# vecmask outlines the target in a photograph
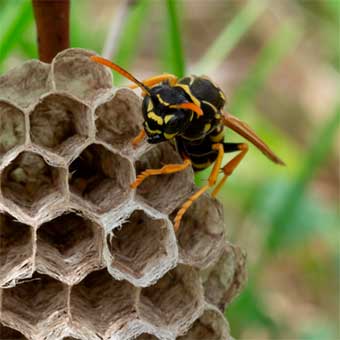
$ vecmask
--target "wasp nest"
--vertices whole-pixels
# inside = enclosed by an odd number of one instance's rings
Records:
[[[178,235],[173,230],[172,215],[195,189],[192,170],[171,175],[155,176],[147,180],[135,191],[128,186],[143,169],[182,161],[170,144],[149,145],[143,142],[136,150],[131,147],[131,141],[138,133],[142,123],[141,100],[132,90],[112,88],[112,76],[109,70],[89,60],[91,52],[78,49],[69,49],[57,55],[51,65],[36,61],[30,61],[0,77],[0,339],[179,339],[186,340],[202,339],[217,340],[229,338],[228,326],[221,312],[236,293],[244,280],[244,259],[239,249],[225,243],[221,204],[206,195],[198,200],[184,216]]]

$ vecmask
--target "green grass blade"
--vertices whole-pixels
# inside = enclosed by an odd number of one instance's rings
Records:
[[[273,252],[277,250],[284,241],[287,234],[297,232],[297,230],[291,230],[292,221],[299,212],[299,208],[305,194],[308,185],[317,171],[323,164],[329,154],[335,139],[337,133],[339,129],[340,115],[340,105],[339,105],[332,116],[327,120],[320,132],[315,134],[316,136],[315,141],[310,150],[306,158],[300,171],[281,204],[279,209],[273,217],[271,222],[272,228],[268,235],[266,243],[266,250]]]
[[[7,3],[7,6],[3,10],[1,14],[0,20],[1,24],[0,39],[0,66],[12,50],[16,45],[21,35],[28,26],[29,24],[33,22],[33,14],[31,4],[31,2],[27,0],[17,1],[14,0]]]
[[[179,1],[171,0],[166,0],[167,10],[167,20],[166,35],[168,39],[165,39],[168,43],[166,47],[167,55],[167,72],[172,73],[179,77],[183,77],[185,74],[185,61],[182,43],[181,38],[181,31],[179,22],[178,5],[180,5]]]
[[[240,116],[255,97],[258,91],[264,84],[269,75],[285,56],[295,48],[301,36],[301,30],[291,22],[286,22],[261,51],[255,63],[248,72],[248,76],[242,83],[233,95],[231,103],[230,110]]]
[[[242,37],[265,10],[268,5],[267,1],[251,0],[244,6],[238,15],[226,26],[195,67],[193,73],[202,74],[209,74],[218,68],[226,58],[230,52],[238,43]]]
[[[128,69],[137,54],[138,44],[139,38],[141,31],[142,26],[147,22],[148,13],[150,6],[150,0],[140,0],[131,10],[127,16],[124,26],[122,30],[123,33],[120,38],[118,42],[118,47],[115,54],[113,58],[114,62]],[[116,73],[114,76],[116,86],[122,83],[123,77]]]

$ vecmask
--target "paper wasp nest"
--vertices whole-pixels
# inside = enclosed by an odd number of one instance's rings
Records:
[[[149,179],[136,191],[130,190],[129,185],[143,169],[181,161],[175,150],[169,144],[149,145],[145,143],[134,150],[130,141],[137,135],[142,123],[141,100],[132,90],[112,88],[112,76],[109,70],[88,60],[91,52],[71,48],[59,54],[50,65],[37,61],[30,61],[0,77],[0,339],[85,339],[150,339],[212,340],[229,339],[229,329],[221,311],[236,293],[244,280],[243,256],[239,249],[225,243],[221,204],[206,195],[196,202],[184,217],[179,233],[175,235],[171,221],[174,212],[195,189],[191,170],[172,175],[158,176]]]

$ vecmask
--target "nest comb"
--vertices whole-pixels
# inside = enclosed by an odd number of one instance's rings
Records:
[[[182,162],[179,156],[169,144],[150,145],[143,142],[136,150],[131,147],[131,141],[137,135],[142,123],[141,100],[133,91],[125,88],[112,88],[112,75],[107,69],[89,60],[92,52],[80,49],[70,49],[59,53],[49,65],[36,60],[29,61],[0,77],[0,339],[49,339],[53,340],[138,339],[224,340],[230,338],[228,326],[221,312],[238,291],[244,280],[244,257],[239,249],[225,242],[222,206],[207,195],[202,196],[184,216],[179,233],[175,235],[171,218],[178,207],[196,190],[191,169],[177,174],[151,177],[135,191],[129,189],[129,185],[140,171],[167,163]]]

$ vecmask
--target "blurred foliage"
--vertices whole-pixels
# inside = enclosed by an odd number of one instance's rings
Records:
[[[171,72],[180,76],[191,70],[199,74],[204,73],[217,78],[230,95],[228,109],[249,123],[287,163],[287,168],[273,166],[253,148],[222,190],[219,198],[224,202],[226,218],[231,239],[248,251],[249,281],[244,292],[228,308],[227,313],[234,336],[240,339],[271,339],[332,340],[340,338],[338,313],[339,273],[336,269],[339,264],[338,196],[339,190],[338,156],[339,146],[335,144],[339,126],[339,104],[333,85],[338,82],[339,54],[339,14],[340,2],[336,0],[294,0],[274,3],[263,0],[198,2],[194,0],[169,0],[163,1],[140,0],[131,2],[118,40],[113,59],[119,64],[131,70],[139,78],[160,72]],[[0,0],[0,68],[2,72],[24,60],[38,56],[32,11],[29,0]],[[101,53],[110,24],[119,3],[108,1],[73,0],[71,11],[71,46],[91,49]],[[198,176],[199,183],[206,180],[209,172],[204,172]],[[281,103],[289,104],[293,112],[283,111]],[[228,131],[228,139],[240,138]],[[116,82],[124,81],[115,75]],[[276,111],[283,115],[275,116]]]

